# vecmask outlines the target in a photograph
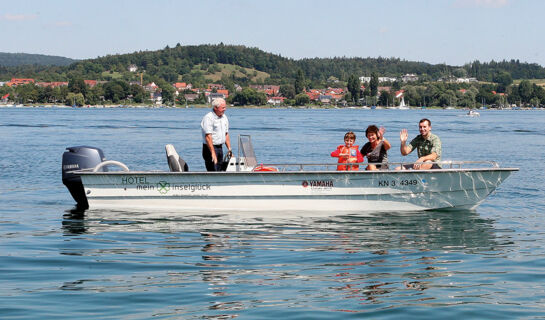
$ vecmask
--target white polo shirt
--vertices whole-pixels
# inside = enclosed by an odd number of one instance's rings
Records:
[[[203,144],[206,144],[206,140],[205,138],[206,134],[212,134],[212,139],[213,145],[218,145],[226,143],[226,134],[228,133],[229,123],[226,115],[224,113],[220,118],[214,113],[216,112],[211,111],[204,116],[201,123],[202,134]]]

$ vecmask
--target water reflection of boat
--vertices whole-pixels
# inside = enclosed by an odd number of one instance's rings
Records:
[[[353,250],[364,250],[380,255],[387,253],[379,250],[400,249],[411,249],[442,250],[447,248],[466,250],[490,249],[495,247],[494,220],[480,217],[474,210],[459,209],[421,211],[417,214],[399,212],[341,215],[328,217],[316,216],[298,216],[296,211],[284,216],[264,216],[255,211],[255,215],[247,214],[199,214],[180,216],[175,212],[133,212],[109,210],[91,210],[66,214],[61,226],[67,235],[92,234],[107,232],[129,232],[180,233],[200,233],[203,238],[203,252],[209,252],[211,246],[218,247],[217,242],[222,239],[235,237],[239,240],[257,240],[261,237],[270,241],[276,239],[297,238],[296,234],[311,234],[322,240],[329,239],[333,250],[345,246],[345,242],[356,243],[365,243],[365,247]],[[352,245],[346,244],[347,249]]]
[[[368,313],[372,305],[365,301],[375,302],[380,308],[391,303],[400,304],[394,297],[409,297],[421,306],[422,291],[434,288],[425,298],[434,297],[441,298],[445,279],[461,285],[448,286],[460,292],[475,287],[471,281],[467,286],[468,268],[474,259],[486,259],[499,255],[510,242],[495,235],[494,220],[481,217],[472,210],[424,211],[418,213],[356,214],[331,217],[298,217],[294,215],[283,218],[259,216],[208,214],[181,217],[174,212],[163,214],[165,218],[160,218],[158,213],[142,213],[105,210],[85,211],[85,217],[65,216],[62,228],[66,236],[59,249],[61,255],[78,258],[74,268],[80,268],[85,260],[113,273],[120,272],[120,276],[106,279],[104,290],[118,290],[122,287],[168,290],[178,287],[191,293],[188,287],[201,288],[204,284],[207,297],[230,297],[213,304],[214,309],[227,310],[231,307],[253,309],[270,303],[272,294],[276,300],[279,290],[288,290],[287,299],[294,299],[289,293],[305,291],[304,298],[322,301],[345,301],[346,307]],[[72,290],[89,288],[84,282],[94,281],[87,272],[75,272],[80,278],[67,283],[62,289]],[[471,274],[478,278],[487,275],[486,270]],[[138,268],[128,276],[124,268]],[[184,311],[194,304],[198,303],[191,299]],[[290,307],[290,300],[280,302]],[[311,286],[321,290],[307,290]],[[256,295],[247,295],[254,290]]]
[[[188,172],[186,164],[174,153],[167,151],[170,169],[177,172],[131,171],[123,164],[115,161],[105,161],[101,149],[82,147],[68,148],[63,157],[63,180],[80,206],[95,208],[138,210],[164,210],[191,211],[196,210],[273,211],[286,210],[337,212],[350,211],[364,212],[391,211],[408,211],[455,207],[473,208],[478,205],[506,179],[515,168],[501,168],[494,162],[443,162],[443,169],[430,170],[334,171],[337,164],[276,164],[258,167],[249,136],[240,136],[239,141],[239,156],[231,158],[226,172]],[[108,172],[102,170],[110,163],[122,167],[124,171]],[[97,161],[91,165],[77,162],[82,158],[89,160],[94,154]]]

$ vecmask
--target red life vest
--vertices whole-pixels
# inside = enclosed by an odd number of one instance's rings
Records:
[[[338,163],[357,163],[358,161],[359,146],[353,145],[355,146],[353,146],[349,148],[345,146],[339,146],[337,150],[335,152],[339,151],[337,156],[339,159],[338,158]],[[342,171],[359,170],[359,166],[355,165],[352,166],[340,165],[338,166],[337,167],[337,171]],[[340,156],[340,154],[349,154],[349,156],[347,157]]]

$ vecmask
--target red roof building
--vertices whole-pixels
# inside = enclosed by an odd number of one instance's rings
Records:
[[[175,89],[180,91],[181,90],[187,90],[192,88],[192,85],[184,82],[177,82],[173,84],[173,85]]]
[[[9,86],[16,86],[25,84],[34,83],[35,81],[34,79],[28,78],[12,78],[11,81],[7,82],[6,85]]]
[[[97,80],[84,80],[84,83],[90,87],[91,88],[92,88],[97,85]]]
[[[226,99],[229,95],[229,91],[226,89],[220,89],[216,91],[218,92],[216,93],[223,94],[225,97]]]
[[[319,99],[319,98],[321,94],[320,90],[312,89],[306,92],[305,92],[309,97],[309,99],[314,101]]]

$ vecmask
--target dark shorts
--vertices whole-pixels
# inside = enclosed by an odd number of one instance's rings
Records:
[[[205,164],[207,171],[222,171],[223,151],[222,145],[214,145],[214,148],[217,158],[218,163],[214,164],[212,160],[212,156],[208,147],[205,143],[204,145],[203,143],[202,156],[205,162]]]
[[[370,164],[374,164],[377,169],[380,170],[388,170],[388,168],[389,168],[387,164],[376,164],[372,163]]]
[[[433,163],[432,167],[429,169],[441,169],[441,167],[435,163]],[[406,169],[412,169],[414,164],[406,164],[408,165],[404,165],[402,166]]]

